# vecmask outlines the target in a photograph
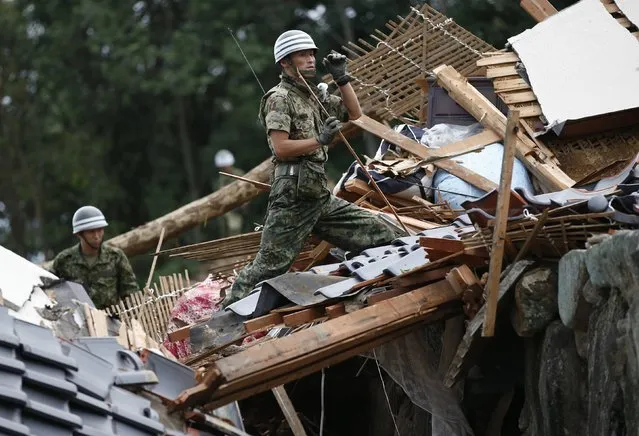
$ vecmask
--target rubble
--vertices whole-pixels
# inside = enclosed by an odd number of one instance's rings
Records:
[[[562,54],[572,47],[574,36],[566,22],[603,23],[579,28],[605,48],[608,29],[614,29],[610,44],[623,41],[627,58],[614,49],[605,54],[624,66],[639,53],[634,7],[622,0],[587,0],[560,12],[543,0],[522,0],[522,4],[541,24],[511,39],[507,49],[497,50],[426,5],[415,9],[399,22],[390,21],[388,34],[373,36],[376,44],[349,44],[351,76],[365,114],[345,127],[345,134],[361,129],[381,139],[374,158],[352,164],[335,187],[334,194],[367,209],[410,234],[386,245],[351,254],[311,235],[288,273],[259,283],[250,295],[222,310],[218,305],[235,272],[252,260],[260,247],[260,231],[155,253],[199,261],[212,276],[196,285],[178,275],[163,277],[159,283],[104,312],[71,301],[57,308],[40,288],[5,297],[19,315],[53,328],[57,335],[112,336],[95,342],[115,349],[139,365],[140,374],[120,374],[121,379],[147,377],[141,389],[160,398],[186,421],[242,435],[240,413],[234,414],[235,429],[227,429],[206,412],[272,389],[295,436],[305,431],[283,385],[360,355],[375,361],[381,380],[393,381],[392,391],[404,393],[420,413],[428,413],[427,434],[472,434],[475,429],[469,403],[493,370],[493,398],[483,430],[504,433],[508,412],[518,414],[521,434],[635,434],[639,428],[639,333],[637,249],[639,245],[639,134],[637,130],[635,82],[630,69],[611,87],[578,96],[563,86],[565,62],[574,70],[584,70],[575,55],[560,61],[546,48],[560,26]],[[165,218],[139,229],[141,243],[130,234],[115,239],[135,251],[147,247]],[[265,162],[240,183],[259,182],[259,190],[267,190]],[[432,111],[448,105],[458,111],[453,114]],[[364,165],[379,188],[373,188],[363,170]],[[241,198],[257,195],[253,185]],[[383,123],[396,120],[403,122],[394,128]],[[170,360],[169,348],[181,362]],[[524,400],[516,401],[518,391],[523,390]],[[228,203],[207,214],[222,212]],[[114,365],[112,353],[103,359]],[[431,124],[448,116],[448,123]]]

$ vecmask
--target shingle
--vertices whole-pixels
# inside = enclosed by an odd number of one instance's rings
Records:
[[[28,427],[20,423],[0,417],[0,434],[13,435],[19,436],[22,435],[29,435],[30,433]]]
[[[146,368],[154,372],[159,379],[159,383],[155,385],[145,387],[145,389],[165,399],[173,401],[185,390],[191,388],[197,384],[194,371],[189,367],[152,352],[147,353]]]
[[[62,354],[61,348],[59,342],[54,336],[52,331],[48,329],[16,319],[14,322],[14,330],[20,341],[22,355],[32,359],[36,359],[56,367],[65,368],[76,369],[77,366],[74,360]]]
[[[113,383],[115,375],[113,365],[105,360],[91,353],[87,350],[73,343],[67,342],[61,342],[61,346],[64,353],[75,360],[78,364],[78,370],[67,370],[66,379],[75,384],[80,392],[90,395],[103,400],[107,397],[110,387]],[[99,374],[98,378],[95,374]]]
[[[385,273],[393,276],[397,276],[401,274],[424,265],[429,262],[426,252],[423,248],[419,248],[392,264],[387,266],[384,270]]]

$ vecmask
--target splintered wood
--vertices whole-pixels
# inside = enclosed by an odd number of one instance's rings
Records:
[[[240,270],[247,264],[255,258],[260,246],[261,236],[261,232],[254,232],[230,237],[161,251],[160,254],[167,254],[171,257],[180,257],[185,259],[194,260],[205,264],[209,273],[221,277],[225,277],[231,275],[235,272]],[[298,258],[298,261],[303,259],[307,261],[313,259],[312,252],[314,245],[311,240],[307,240]]]
[[[492,130],[503,138],[505,137],[506,117],[458,72],[450,66],[442,65],[434,70],[439,82],[449,93],[452,98],[478,120],[483,126]],[[541,183],[552,190],[562,190],[572,186],[576,183],[558,167],[555,161],[544,146],[530,137],[525,133],[520,131],[517,135],[516,142],[516,148],[517,156]]]
[[[106,309],[106,313],[110,316],[118,316],[123,324],[129,329],[135,332],[143,331],[149,338],[161,344],[167,334],[167,327],[171,317],[171,311],[180,296],[191,288],[190,279],[186,270],[185,275],[177,274],[159,277],[159,286],[155,284],[147,290],[140,291],[123,298],[118,304]]]
[[[362,39],[343,47],[352,59],[349,63],[349,73],[354,79],[352,83],[364,112],[370,116],[385,121],[399,119],[406,122],[420,120],[420,111],[424,111],[425,96],[417,78],[425,78],[430,71],[443,63],[452,65],[465,75],[476,75],[480,71],[475,62],[482,57],[482,53],[497,50],[492,46],[466,30],[428,5],[424,5],[417,9],[413,7],[407,17],[399,17],[399,22],[389,21],[386,25],[387,33],[377,30],[370,37],[370,42]]]

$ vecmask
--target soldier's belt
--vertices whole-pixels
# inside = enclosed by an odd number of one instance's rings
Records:
[[[300,163],[278,163],[275,169],[275,177],[284,176],[297,176],[300,172]]]

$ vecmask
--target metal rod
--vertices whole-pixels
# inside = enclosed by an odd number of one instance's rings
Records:
[[[384,201],[395,217],[399,224],[408,235],[411,234],[399,217],[397,213],[368,171],[365,166],[342,132],[340,131],[339,133],[342,140],[345,144],[350,152],[356,160],[374,188]],[[325,113],[330,117],[330,114],[323,105],[317,96],[310,87],[298,69],[297,70],[298,76],[308,89],[310,93],[315,99]]]

